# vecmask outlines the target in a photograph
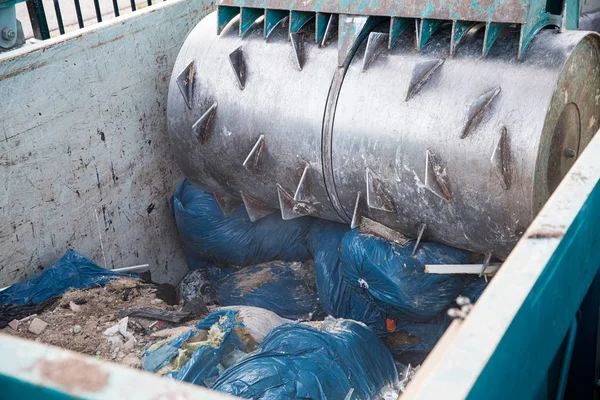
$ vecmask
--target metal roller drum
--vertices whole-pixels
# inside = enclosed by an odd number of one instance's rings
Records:
[[[453,57],[449,57],[450,33],[436,35],[423,51],[416,52],[410,38],[405,37],[390,51],[383,51],[365,71],[360,53],[355,57],[345,77],[337,104],[332,141],[332,171],[337,195],[349,220],[355,212],[415,238],[423,226],[428,239],[464,248],[506,257],[547,199],[598,129],[600,82],[597,36],[577,31],[542,30],[534,40],[522,61],[516,61],[517,33],[500,38],[485,59],[481,55],[483,30],[471,34]]]
[[[278,27],[269,26],[266,40],[262,21],[249,26],[244,16],[232,22],[218,37],[215,14],[202,20],[187,39],[176,62],[169,90],[168,113],[169,132],[177,159],[185,175],[197,185],[215,194],[225,214],[243,202],[254,221],[279,208],[285,219],[309,215],[356,225],[364,216],[413,238],[423,231],[428,239],[504,258],[598,128],[600,109],[599,36],[583,32],[542,30],[532,42],[522,60],[517,60],[519,38],[506,29],[486,55],[482,57],[483,29],[473,28],[450,56],[450,29],[440,29],[420,52],[414,49],[414,33],[406,31],[389,51],[387,32],[372,31],[350,63],[339,69],[337,37],[326,45],[314,44],[314,26],[308,24],[297,34],[289,35],[285,18]]]

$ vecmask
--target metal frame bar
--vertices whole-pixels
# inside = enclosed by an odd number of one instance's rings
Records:
[[[566,335],[569,328],[600,266],[596,250],[600,244],[600,135],[596,135],[587,148],[526,232],[464,322],[455,321],[434,349],[403,396],[403,400],[441,398],[450,399],[477,398],[496,399],[517,399],[534,397]]]

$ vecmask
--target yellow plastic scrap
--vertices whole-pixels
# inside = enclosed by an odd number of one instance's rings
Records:
[[[157,374],[162,375],[172,372],[176,372],[188,362],[194,352],[201,346],[210,346],[214,348],[219,348],[226,332],[220,329],[219,325],[220,325],[228,318],[224,314],[217,323],[213,324],[209,329],[207,337],[203,340],[198,341],[198,338],[202,336],[202,331],[191,337],[185,342],[182,345],[178,351],[178,355],[168,364],[157,371]],[[161,344],[155,348],[162,346],[161,342],[169,341],[171,339],[166,339],[155,344],[151,348],[159,344]]]

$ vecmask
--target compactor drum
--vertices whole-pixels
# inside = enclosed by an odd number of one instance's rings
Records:
[[[597,130],[600,118],[600,37],[594,33],[566,29],[570,20],[564,5],[562,17],[542,11],[540,19],[517,23],[500,13],[501,22],[433,19],[383,16],[369,8],[370,15],[353,15],[358,10],[291,10],[237,7],[222,0],[218,11],[203,19],[187,38],[176,62],[170,85],[168,105],[169,132],[179,165],[191,182],[214,194],[225,214],[244,202],[252,221],[278,209],[285,220],[308,215],[356,225],[365,217],[415,239],[421,232],[429,240],[505,258]]]

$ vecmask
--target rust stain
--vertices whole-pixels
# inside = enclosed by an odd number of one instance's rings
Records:
[[[41,62],[39,63],[34,63],[22,68],[17,69],[7,74],[0,76],[0,81],[19,75],[25,72],[27,72],[43,67],[48,64],[45,62]]]
[[[114,42],[123,38],[125,36],[123,35],[118,35],[106,41],[100,42],[92,46],[90,46],[90,50],[91,49],[97,48],[109,43]]]
[[[534,239],[553,238],[560,238],[564,236],[564,233],[561,231],[551,229],[543,228],[541,229],[537,229],[532,232],[528,235],[528,238]]]
[[[43,360],[38,364],[41,376],[46,380],[63,387],[68,390],[76,390],[88,392],[99,392],[106,386],[109,380],[109,373],[103,370],[98,366],[87,362],[77,358],[67,358],[62,360],[56,361]]]

